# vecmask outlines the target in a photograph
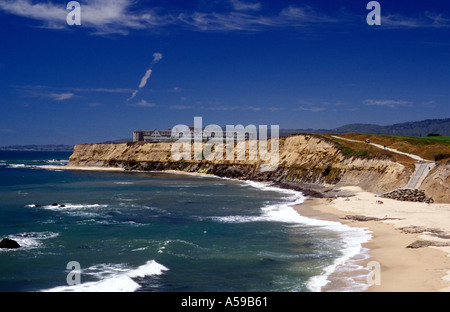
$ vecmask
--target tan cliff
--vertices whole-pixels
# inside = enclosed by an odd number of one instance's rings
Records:
[[[269,161],[255,160],[248,160],[248,145],[246,151],[246,160],[174,160],[171,153],[173,142],[148,143],[141,142],[135,143],[105,144],[82,144],[75,147],[74,152],[70,159],[69,166],[82,166],[119,167],[128,170],[146,170],[150,171],[173,170],[207,173],[230,178],[279,182],[329,184],[339,186],[359,186],[365,190],[380,193],[405,186],[412,173],[412,169],[385,157],[378,157],[368,156],[364,157],[346,156],[338,146],[325,138],[306,135],[297,135],[280,139],[278,165],[274,170],[266,171]]]
[[[450,161],[443,161],[430,172],[421,185],[420,189],[424,190],[428,196],[433,197],[434,201],[440,203],[450,203]]]

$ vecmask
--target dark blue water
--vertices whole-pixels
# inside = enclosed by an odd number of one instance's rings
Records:
[[[366,234],[333,222],[313,220],[299,216],[288,204],[303,202],[302,194],[292,191],[280,190],[257,183],[235,181],[210,177],[199,177],[161,173],[72,171],[66,170],[46,170],[38,167],[48,164],[61,166],[67,163],[70,153],[22,152],[0,152],[0,238],[8,237],[17,241],[23,247],[15,250],[0,250],[0,291],[189,291],[318,291],[327,281],[327,277],[335,268],[338,263],[359,252],[361,242],[367,239]],[[66,265],[73,260],[79,263],[81,284],[68,287],[67,276],[72,272]]]

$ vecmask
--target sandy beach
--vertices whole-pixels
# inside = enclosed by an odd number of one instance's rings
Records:
[[[432,204],[405,202],[382,198],[372,193],[366,192],[357,187],[344,187],[340,190],[347,193],[351,192],[355,196],[333,198],[309,199],[303,204],[295,207],[300,214],[306,216],[337,221],[351,226],[367,228],[371,233],[373,238],[363,246],[370,249],[371,258],[360,264],[366,266],[369,261],[377,261],[380,265],[380,285],[369,286],[368,292],[429,292],[450,291],[450,204]],[[418,248],[405,248],[416,241],[421,241],[430,246]],[[357,217],[352,219],[346,219],[347,216],[359,216],[370,217],[375,219]],[[381,200],[383,204],[377,204],[377,200]]]

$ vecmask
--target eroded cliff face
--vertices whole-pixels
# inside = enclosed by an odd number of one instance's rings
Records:
[[[434,201],[438,203],[450,203],[450,162],[447,161],[442,163],[435,167],[425,179],[421,185],[420,189],[424,190],[427,195],[433,197]]]
[[[298,135],[280,139],[279,148],[279,156],[276,169],[267,171],[267,164],[274,164],[274,160],[270,161],[263,161],[259,157],[255,160],[248,160],[248,146],[246,160],[174,160],[171,153],[173,143],[167,142],[156,143],[114,144],[84,144],[76,146],[69,162],[69,166],[88,166],[119,167],[129,170],[145,170],[149,171],[172,170],[206,173],[229,178],[258,180],[263,181],[331,184],[339,186],[354,185],[359,186],[368,191],[379,193],[402,187],[407,184],[412,171],[400,164],[387,159],[345,157],[341,150],[331,142],[321,138],[307,135]]]

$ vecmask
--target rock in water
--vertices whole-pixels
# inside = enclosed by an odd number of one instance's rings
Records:
[[[16,241],[6,238],[4,238],[0,243],[0,248],[7,249],[16,249],[21,247]]]

